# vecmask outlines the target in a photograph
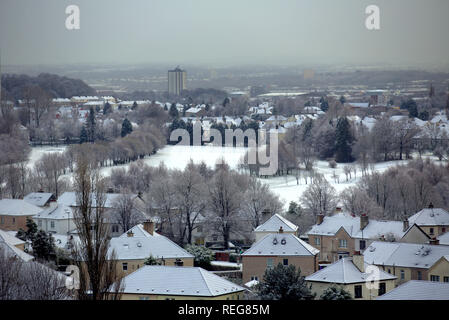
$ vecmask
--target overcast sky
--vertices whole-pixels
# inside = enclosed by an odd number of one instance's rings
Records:
[[[13,0],[0,0],[0,44],[2,52],[2,64],[56,64],[91,63],[120,64],[223,65],[262,64],[296,65],[313,64],[366,64],[389,63],[414,64],[421,66],[430,63],[449,66],[449,0],[240,0]],[[80,30],[69,31],[65,27],[65,8],[72,3],[78,5],[81,13]],[[380,7],[380,31],[370,31],[365,28],[365,7],[373,3]]]

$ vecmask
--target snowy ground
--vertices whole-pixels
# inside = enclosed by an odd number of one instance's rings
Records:
[[[168,168],[177,169],[183,169],[191,159],[196,163],[203,161],[209,166],[213,167],[217,161],[224,159],[232,168],[236,169],[240,161],[248,149],[242,148],[204,146],[166,146],[155,154],[143,160],[145,163],[151,166],[158,166],[162,161]],[[260,180],[268,184],[273,192],[278,195],[287,208],[290,201],[299,201],[301,194],[305,191],[308,185],[301,176],[298,186],[294,176],[284,176],[265,179]],[[350,186],[355,185],[361,177],[361,173],[358,168],[356,178],[352,172],[352,178],[347,181],[343,169],[345,164],[338,164],[335,169],[330,168],[327,161],[317,161],[314,167],[315,171],[323,174],[332,186],[339,192]],[[64,152],[65,146],[59,147],[33,147],[28,165],[30,168],[44,153],[59,152]],[[378,172],[382,172],[395,165],[408,163],[405,159],[404,161],[392,161],[375,164],[374,170]],[[109,175],[112,169],[126,167],[130,164],[119,166],[102,168],[102,175]],[[332,177],[335,170],[335,175],[339,176],[338,182]]]

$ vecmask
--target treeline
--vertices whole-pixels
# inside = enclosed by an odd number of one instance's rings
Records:
[[[83,80],[68,78],[68,77],[45,73],[42,73],[35,77],[21,74],[20,75],[12,74],[2,75],[2,86],[5,91],[5,97],[11,98],[15,100],[22,99],[26,99],[27,97],[26,91],[31,87],[38,87],[47,92],[54,98],[70,98],[73,96],[89,96],[96,95],[96,91],[85,83]]]
[[[203,233],[208,232],[207,236],[216,236],[217,241],[222,241],[227,249],[231,235],[238,235],[242,238],[249,240],[252,229],[256,227],[271,215],[282,211],[282,206],[278,198],[270,191],[268,186],[262,183],[257,179],[230,169],[226,163],[217,163],[214,168],[208,167],[205,163],[195,164],[191,161],[184,170],[173,170],[166,168],[163,163],[158,167],[151,167],[139,161],[126,168],[118,168],[111,171],[109,184],[116,192],[127,190],[127,192],[140,193],[145,201],[147,207],[145,211],[161,219],[161,232],[180,244],[192,243],[193,232],[198,226],[202,226]]]
[[[289,129],[284,139],[279,142],[279,174],[290,174],[299,170],[312,170],[316,160],[328,160],[332,167],[332,162],[341,163],[357,162],[364,173],[372,163],[385,161],[411,159],[415,153],[419,156],[426,152],[431,152],[441,160],[449,158],[449,138],[446,132],[436,124],[430,124],[424,127],[417,126],[413,120],[408,118],[402,118],[398,120],[393,120],[387,115],[377,120],[371,130],[359,122],[350,122],[347,117],[342,116],[335,120],[324,117],[314,120],[307,119],[301,125]]]
[[[242,120],[238,127],[234,124],[228,125],[224,123],[213,121],[210,127],[211,129],[215,129],[219,131],[221,135],[222,140],[223,141],[219,142],[222,146],[226,146],[225,135],[225,130],[229,129],[233,130],[240,129],[244,132],[248,129],[254,130],[256,144],[258,141],[258,134],[259,126],[257,122],[252,120],[246,122]],[[172,132],[177,129],[182,129],[186,130],[189,134],[190,138],[190,145],[193,145],[193,124],[191,120],[185,121],[176,117],[174,117],[171,123],[168,128],[168,138]],[[248,146],[248,138],[244,138],[243,146],[246,147]],[[237,140],[234,138],[232,143],[234,147],[237,146]],[[169,141],[168,144],[177,144],[179,141]],[[201,126],[201,135],[203,135],[205,130]],[[209,141],[201,141],[202,146],[205,143],[209,143]],[[211,143],[217,142],[212,139]]]

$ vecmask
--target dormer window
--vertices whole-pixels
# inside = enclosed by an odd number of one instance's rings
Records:
[[[281,241],[281,244],[284,245],[286,244],[286,240],[284,237]]]
[[[274,238],[273,241],[273,245],[277,245],[278,243],[278,242],[277,238]]]

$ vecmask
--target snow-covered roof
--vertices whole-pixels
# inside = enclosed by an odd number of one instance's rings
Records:
[[[319,253],[319,250],[313,247],[292,234],[286,233],[273,233],[267,235],[254,244],[246,251],[241,256],[313,256]]]
[[[35,218],[42,219],[63,220],[64,219],[73,219],[73,211],[72,207],[71,207],[64,205],[59,204],[55,206],[52,206],[44,210],[37,215],[36,214]]]
[[[45,205],[50,199],[53,195],[52,193],[48,193],[32,192],[34,193],[30,193],[22,199],[29,203],[40,207]]]
[[[449,245],[449,232],[447,232],[441,235],[437,238],[439,240],[439,244],[442,245]]]
[[[428,269],[443,256],[449,255],[449,247],[440,245],[428,245],[408,243],[386,242],[374,241],[364,252],[364,259],[366,263],[377,265],[382,265],[402,267],[419,268]]]
[[[77,200],[76,193],[74,192],[65,192],[58,198],[57,202],[62,205],[69,206],[77,206]],[[122,195],[123,194],[117,193],[105,193],[105,200],[104,207],[109,208],[113,208],[115,203]],[[94,195],[92,201],[92,205],[94,208],[96,204],[96,200]],[[138,196],[135,194],[130,194],[134,198]]]
[[[21,216],[33,216],[37,214],[43,209],[31,204],[24,200],[16,199],[0,199],[0,215]]]
[[[259,283],[257,280],[252,280],[244,284],[246,287],[251,288],[255,286]]]
[[[412,280],[402,284],[389,292],[379,297],[375,300],[449,300],[449,283],[417,280]]]
[[[156,233],[151,235],[143,229],[142,224],[134,227],[119,237],[111,239],[109,251],[111,253],[113,249],[118,260],[136,260],[145,259],[151,256],[155,258],[194,258],[191,254],[166,237]],[[133,236],[129,237],[127,233],[132,230]]]
[[[279,231],[280,227],[282,227],[285,232],[295,232],[298,230],[298,226],[297,226],[285,218],[278,214],[275,214],[269,219],[264,223],[256,228],[253,232],[275,232],[275,233]]]
[[[4,253],[7,257],[15,256],[20,258],[21,259],[26,262],[30,261],[34,259],[34,257],[17,248],[14,244],[12,244],[8,241],[9,237],[5,236],[2,232],[2,234],[0,234],[0,247]]]
[[[25,243],[26,242],[16,237],[8,232],[4,231],[5,230],[0,230],[0,237],[2,237],[5,242],[7,242],[12,245],[17,246],[15,245],[20,245]]]
[[[348,257],[349,258],[343,258],[332,264],[310,275],[305,278],[306,281],[326,282],[329,283],[344,284],[359,283],[369,281],[370,273],[361,272],[354,264],[352,258]],[[396,277],[381,270],[379,270],[379,280],[391,280],[396,279]]]
[[[288,120],[287,118],[281,115],[277,115],[269,117],[266,121],[283,121]]]
[[[441,208],[425,208],[412,216],[408,219],[411,224],[416,224],[420,226],[449,226],[449,213],[445,210]]]
[[[350,102],[347,104],[353,107],[360,108],[367,108],[369,107],[369,103],[364,103]]]
[[[203,269],[198,267],[153,266],[143,266],[136,271],[125,277],[123,281],[124,293],[164,295],[197,296],[209,297],[217,296],[239,292],[245,289],[225,279]]]
[[[392,234],[399,239],[404,235],[403,226],[403,222],[397,221],[386,221],[369,219],[368,225],[362,230],[360,228],[360,217],[353,216],[347,213],[338,213],[332,216],[326,216],[321,224],[312,226],[311,230],[307,232],[307,235],[319,235],[330,236],[336,234],[340,228],[344,228],[349,235],[354,238],[377,239],[382,237],[382,235]]]

